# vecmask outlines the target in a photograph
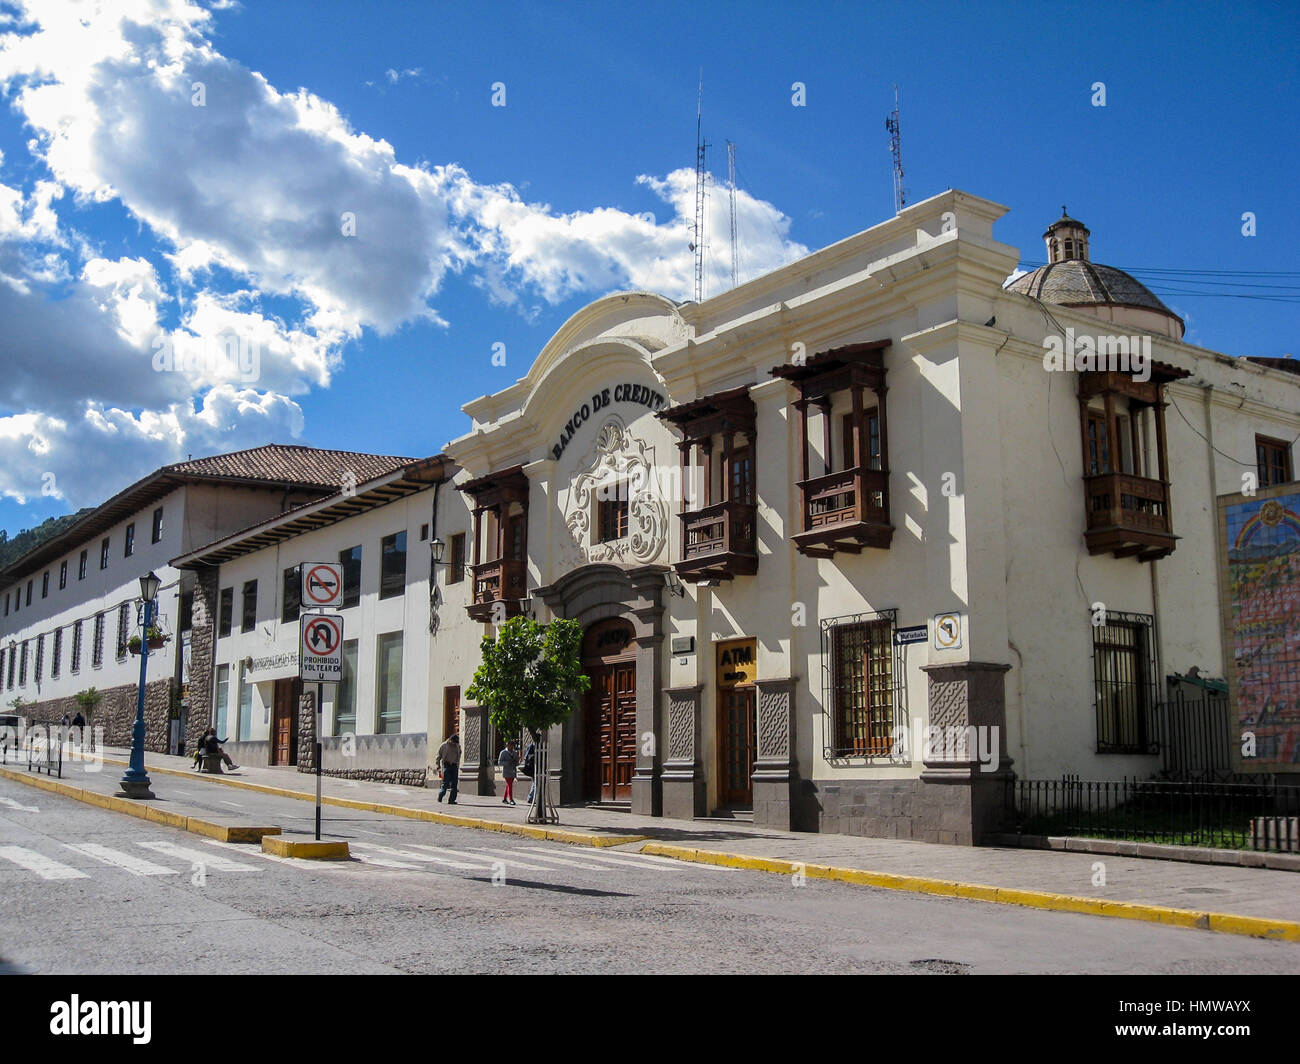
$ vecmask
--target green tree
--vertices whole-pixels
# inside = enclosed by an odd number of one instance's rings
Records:
[[[491,721],[499,733],[510,736],[526,730],[536,741],[534,802],[528,816],[529,822],[552,822],[558,819],[546,798],[547,767],[546,746],[547,729],[566,721],[573,711],[575,698],[590,689],[590,679],[582,672],[580,654],[582,630],[577,621],[561,619],[545,624],[518,615],[499,626],[496,636],[485,637],[481,644],[481,662],[465,695],[487,709]]]

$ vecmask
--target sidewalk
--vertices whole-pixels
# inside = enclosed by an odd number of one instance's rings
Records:
[[[562,841],[601,846],[621,845],[676,857],[789,873],[799,867],[769,862],[792,862],[808,866],[808,876],[1072,911],[1090,911],[1234,931],[1224,921],[1163,918],[1159,913],[1114,911],[1115,903],[1202,914],[1225,914],[1285,923],[1286,927],[1264,936],[1300,940],[1300,880],[1294,872],[1046,850],[955,846],[827,834],[780,832],[751,825],[653,818],[590,807],[561,807],[559,831],[547,834]],[[437,803],[435,790],[326,777],[322,781],[325,822],[339,806],[530,834],[545,830],[526,826],[525,786],[520,789],[519,805],[510,808],[496,798],[461,793],[457,806]],[[178,784],[187,791],[214,795],[201,803],[209,812],[223,810],[217,795],[240,787],[314,802],[315,777],[288,767],[248,767],[222,777],[194,773],[190,758],[151,754],[145,759],[160,804],[167,804],[168,791]],[[69,782],[102,790],[114,789],[128,751],[108,747],[103,772],[91,775],[78,770]],[[935,889],[934,880],[949,885],[982,885],[1003,892]],[[1034,894],[1055,895],[1060,903],[1043,904],[1029,897]],[[1079,907],[1065,902],[1090,900],[1109,904]],[[814,871],[812,866],[829,866],[830,876]],[[1256,925],[1237,933],[1264,934]]]

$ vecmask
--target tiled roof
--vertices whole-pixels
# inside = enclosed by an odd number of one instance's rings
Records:
[[[1149,308],[1176,317],[1146,286],[1122,270],[1080,259],[1071,259],[1042,266],[1008,284],[1007,290],[1025,294],[1045,302],[1071,306],[1095,304],[1113,304]]]
[[[338,489],[343,472],[350,472],[358,484],[413,463],[416,458],[377,455],[292,445],[272,444],[246,450],[189,460],[164,467],[158,472],[185,477],[289,482]]]
[[[372,480],[416,463],[415,458],[318,449],[305,446],[272,444],[259,447],[175,463],[161,468],[123,489],[58,535],[42,543],[0,571],[0,583],[8,583],[37,568],[168,494],[181,484],[200,482],[226,482],[316,492],[323,496]],[[345,473],[354,478],[344,482]]]

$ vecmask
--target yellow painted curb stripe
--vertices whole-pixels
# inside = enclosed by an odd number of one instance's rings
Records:
[[[1300,922],[1175,908],[1031,890],[1016,889],[935,879],[711,851],[649,841],[638,849],[640,853],[694,862],[789,875],[800,873],[806,877],[874,887],[1051,910],[1130,919],[1275,940],[1300,942]]]
[[[649,835],[613,835],[506,822],[499,822],[415,808],[322,795],[322,804],[455,826],[474,828],[590,847],[611,847],[646,841]],[[182,770],[146,765],[147,772],[171,775],[217,783],[266,794],[314,802],[314,791],[301,791],[228,778],[211,774],[199,774]],[[124,765],[128,763],[106,758],[105,763]]]
[[[277,856],[307,859],[347,860],[351,857],[347,841],[290,839],[283,836],[268,836],[262,838],[261,847],[264,852]]]
[[[272,826],[226,825],[191,817],[134,800],[93,791],[44,776],[31,775],[0,766],[0,777],[48,791],[87,804],[227,842],[256,842],[268,835],[278,835],[282,829]]]

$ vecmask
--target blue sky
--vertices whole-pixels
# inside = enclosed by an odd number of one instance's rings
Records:
[[[0,0],[0,357],[0,528],[16,531],[105,497],[165,462],[274,441],[423,456],[466,430],[461,403],[512,383],[570,313],[611,290],[640,287],[690,297],[696,89],[702,67],[710,171],[708,294],[729,286],[725,141],[737,143],[742,280],[884,220],[894,212],[885,118],[898,82],[909,202],[955,186],[1012,208],[995,232],[1031,263],[1043,260],[1042,232],[1065,205],[1091,228],[1093,258],[1134,271],[1188,321],[1187,341],[1238,355],[1282,355],[1296,348],[1298,9],[1295,4],[812,4],[503,4],[284,2],[202,5],[181,0],[16,4]],[[159,352],[210,352],[229,336],[258,351],[257,374],[232,374],[212,362],[156,371]],[[1215,277],[1155,273],[1173,268],[1227,271]],[[1243,212],[1255,212],[1257,236],[1242,236]],[[1094,82],[1105,83],[1106,107],[1092,106]],[[505,107],[492,107],[493,83],[505,85]],[[496,343],[506,345],[506,367],[490,364]],[[805,85],[806,106],[792,106],[793,83]]]

